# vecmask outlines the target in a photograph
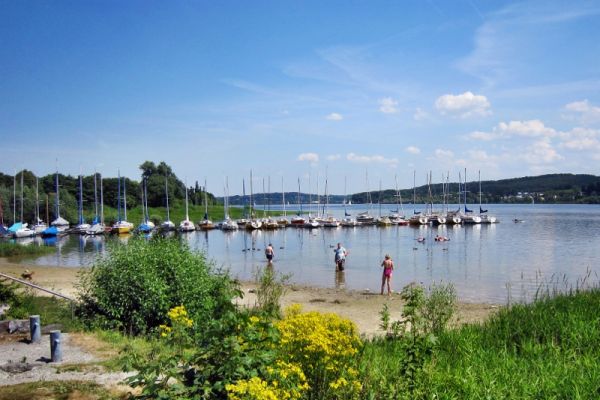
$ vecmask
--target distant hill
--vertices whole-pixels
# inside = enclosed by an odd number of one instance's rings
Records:
[[[525,203],[533,201],[537,203],[577,203],[600,204],[600,176],[584,174],[546,174],[548,175],[532,176],[499,180],[487,180],[481,182],[482,198],[482,203]],[[348,199],[354,203],[368,203],[369,194],[372,202],[392,203],[396,202],[396,194],[394,189],[388,189],[380,191],[362,192],[349,195]],[[269,204],[278,205],[282,204],[282,196],[280,192],[264,194],[260,193],[253,196],[253,203],[258,204]],[[467,203],[479,203],[479,181],[468,181],[467,186]],[[426,184],[415,188],[417,204],[429,201],[429,189]],[[448,201],[452,203],[458,203],[459,184],[455,181],[448,184]],[[431,184],[431,195],[435,203],[441,202],[443,195],[442,184]],[[230,196],[230,205],[249,205],[249,196],[238,196]],[[413,199],[413,188],[399,190],[403,203],[411,203]],[[293,205],[298,203],[298,192],[285,192],[286,203]],[[303,204],[318,200],[316,194],[300,193],[300,199]],[[329,195],[329,204],[342,204],[344,199],[344,195]],[[326,201],[321,195],[321,204]],[[216,200],[222,201],[223,197]]]

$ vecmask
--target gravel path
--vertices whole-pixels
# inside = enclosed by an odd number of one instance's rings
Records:
[[[68,334],[62,333],[63,361],[58,363],[50,363],[50,342],[49,335],[43,335],[40,343],[30,343],[25,339],[19,341],[13,340],[4,341],[0,343],[0,385],[11,385],[29,382],[65,380],[82,380],[93,381],[103,385],[114,385],[123,381],[129,375],[125,373],[104,373],[101,368],[93,366],[86,368],[84,364],[90,364],[100,361],[97,357],[70,343]],[[61,371],[57,368],[74,364],[82,366],[72,371]]]

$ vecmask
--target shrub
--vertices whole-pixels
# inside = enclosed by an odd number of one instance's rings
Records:
[[[285,284],[290,277],[287,275],[283,275],[275,273],[272,267],[265,267],[267,268],[257,270],[255,275],[258,286],[256,290],[257,302],[258,310],[270,317],[279,318],[281,317],[281,310],[280,303],[281,297],[286,293]]]
[[[134,335],[147,332],[168,321],[167,311],[176,306],[184,305],[191,317],[200,325],[205,324],[217,315],[233,308],[231,301],[237,291],[227,276],[215,274],[213,267],[206,259],[204,254],[191,252],[187,245],[172,239],[153,238],[149,241],[141,239],[130,240],[127,245],[115,244],[110,247],[107,255],[99,260],[90,270],[82,275],[80,283],[79,294],[81,305],[78,310],[80,316],[103,328],[118,329]]]
[[[422,306],[422,312],[426,331],[438,335],[442,333],[456,310],[457,295],[453,284],[434,284],[429,288],[429,292]]]
[[[291,306],[287,311],[284,319],[276,323],[281,336],[279,351],[280,355],[285,361],[299,365],[305,373],[310,389],[309,398],[314,399],[343,398],[352,398],[357,397],[361,389],[361,385],[357,378],[358,374],[356,356],[362,346],[355,324],[332,313],[307,312],[303,314],[299,306]]]

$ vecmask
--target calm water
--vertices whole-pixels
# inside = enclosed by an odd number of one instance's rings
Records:
[[[422,227],[397,226],[385,228],[373,227],[304,229],[290,228],[276,231],[232,232],[213,231],[191,233],[179,236],[194,249],[204,250],[215,263],[230,270],[233,275],[245,280],[251,279],[256,268],[265,266],[264,247],[273,242],[275,253],[274,269],[283,273],[292,275],[291,282],[323,287],[342,287],[362,290],[379,291],[381,272],[380,264],[385,253],[390,253],[397,266],[392,280],[394,291],[413,281],[428,284],[435,282],[450,282],[454,284],[461,299],[466,301],[504,303],[510,295],[512,300],[526,300],[531,298],[539,286],[548,282],[559,282],[560,287],[576,285],[578,281],[590,274],[588,284],[598,283],[600,272],[597,260],[600,255],[600,205],[489,205],[490,214],[498,216],[501,222],[493,225]],[[55,240],[56,253],[38,258],[33,262],[39,265],[74,266],[90,266],[96,256],[105,252],[107,242],[128,239],[81,237],[72,235]],[[334,273],[333,246],[340,241],[349,251],[345,272]],[[338,217],[343,217],[343,208],[334,205],[329,210]],[[450,237],[450,242],[436,242],[432,239],[438,234]],[[353,215],[363,210],[365,206],[353,205],[350,210]],[[427,238],[424,244],[417,243],[415,239],[421,235]],[[524,223],[513,223],[514,218],[523,219]],[[392,207],[387,206],[382,208],[384,214]],[[379,213],[376,206],[372,214]],[[413,209],[405,209],[408,215]]]

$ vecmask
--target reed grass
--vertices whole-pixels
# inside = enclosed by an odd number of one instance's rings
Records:
[[[572,399],[597,399],[600,395],[600,321],[600,289],[596,287],[588,290],[575,290],[550,296],[539,296],[532,304],[517,304],[503,309],[482,324],[470,324],[441,334],[432,359],[425,368],[424,378],[417,393],[424,398],[463,399],[467,398]],[[398,360],[403,357],[402,348],[386,340],[378,339],[366,343],[361,360],[362,368],[365,372],[365,398],[381,399],[394,397],[403,398],[401,393],[393,392],[397,371]]]
[[[32,245],[22,245],[18,243],[12,242],[0,242],[0,257],[13,257],[30,256],[34,256],[46,254],[51,253],[55,251],[55,249],[51,247]]]

